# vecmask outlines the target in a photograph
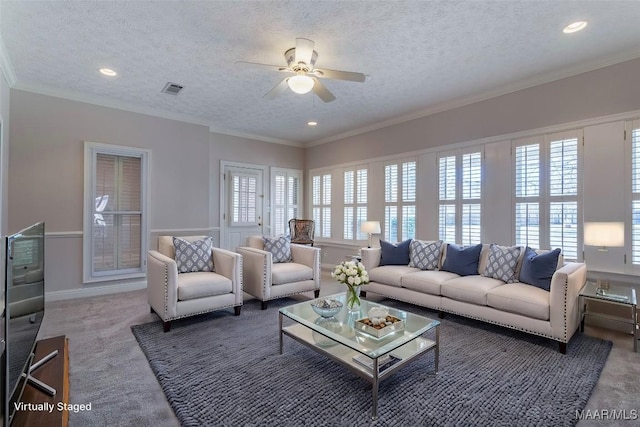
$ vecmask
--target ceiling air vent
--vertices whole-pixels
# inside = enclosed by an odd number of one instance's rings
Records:
[[[177,95],[183,88],[183,86],[175,83],[169,82],[168,82],[162,90],[163,93],[165,93],[173,95]]]

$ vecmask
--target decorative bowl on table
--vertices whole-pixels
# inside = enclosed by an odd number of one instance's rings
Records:
[[[329,318],[334,316],[343,308],[343,303],[337,300],[327,299],[317,299],[310,303],[313,310],[319,315],[325,318]]]

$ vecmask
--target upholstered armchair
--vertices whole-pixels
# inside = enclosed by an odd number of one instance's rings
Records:
[[[309,246],[290,244],[290,261],[276,255],[276,260],[281,262],[274,262],[274,255],[269,249],[265,250],[265,239],[260,236],[248,236],[247,241],[247,246],[235,248],[243,257],[243,277],[244,291],[262,301],[262,310],[267,309],[267,301],[291,295],[314,290],[315,297],[319,297],[321,271],[320,266],[320,249]]]
[[[158,250],[149,250],[147,257],[147,283],[148,301],[151,308],[163,321],[165,333],[170,330],[172,320],[222,309],[234,307],[235,315],[240,315],[241,307],[243,303],[242,276],[242,255],[219,248],[206,246],[210,251],[194,251],[192,244],[203,240],[208,236],[181,236],[176,250],[172,236],[158,236]],[[178,251],[179,258],[175,259]],[[198,249],[206,248],[202,246]]]

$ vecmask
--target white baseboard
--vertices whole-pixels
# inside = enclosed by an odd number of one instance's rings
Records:
[[[78,289],[58,291],[48,292],[44,295],[47,302],[89,297],[132,291],[141,289],[145,289],[147,285],[146,281],[139,281],[123,284],[99,286],[95,286]]]

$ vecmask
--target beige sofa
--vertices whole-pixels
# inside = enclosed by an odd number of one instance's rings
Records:
[[[380,266],[381,248],[361,248],[362,261],[369,274],[370,283],[363,288],[367,292],[434,309],[442,312],[448,312],[549,338],[558,342],[561,353],[566,353],[566,346],[579,325],[578,293],[585,283],[587,270],[585,263],[563,262],[561,256],[558,262],[559,266],[553,275],[549,291],[528,284],[517,282],[508,284],[497,279],[482,276],[487,264],[489,253],[489,245],[485,244],[481,250],[477,275],[461,276],[451,272],[435,270],[423,270],[403,265],[388,265]],[[446,244],[445,242],[438,267],[442,266],[446,257]]]

